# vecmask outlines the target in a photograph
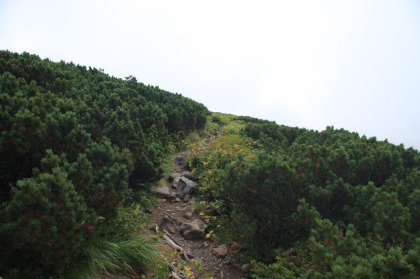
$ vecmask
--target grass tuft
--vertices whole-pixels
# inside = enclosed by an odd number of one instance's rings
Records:
[[[132,234],[128,237],[125,235],[112,238],[114,239],[96,238],[88,243],[90,244],[81,251],[82,258],[76,266],[63,278],[96,278],[103,274],[119,274],[128,276],[132,278],[137,278],[148,270],[157,271],[161,268],[164,263],[156,247],[157,243],[153,237],[137,234]]]

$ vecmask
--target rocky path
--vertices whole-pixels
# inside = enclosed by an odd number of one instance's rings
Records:
[[[189,172],[185,171],[185,165],[186,153],[181,153],[173,156],[173,171],[169,177],[165,179],[165,185],[152,190],[159,196],[158,202],[151,214],[153,225],[161,232],[163,232],[187,253],[187,258],[192,258],[189,266],[194,266],[193,261],[204,270],[200,272],[195,271],[195,275],[200,274],[197,278],[205,278],[204,273],[215,278],[244,278],[243,274],[240,272],[240,268],[230,261],[227,256],[229,250],[236,247],[218,243],[213,239],[206,239],[206,232],[207,225],[194,210],[195,200],[193,194],[195,189],[198,185],[197,181],[194,181],[194,176]]]

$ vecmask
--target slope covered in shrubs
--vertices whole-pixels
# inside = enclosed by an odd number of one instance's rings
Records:
[[[128,193],[143,189],[151,182],[158,180],[162,174],[162,164],[168,144],[183,133],[203,128],[208,114],[206,107],[190,99],[139,83],[133,77],[125,80],[112,77],[96,69],[62,61],[57,63],[26,53],[19,54],[0,50],[0,172],[0,220],[0,245],[1,249],[0,274],[5,275],[14,273],[19,278],[33,278],[37,276],[59,275],[80,257],[87,244],[97,242],[97,237],[106,236],[108,231],[115,231],[112,224]]]
[[[239,242],[248,256],[247,260],[254,259],[262,262],[253,262],[253,277],[258,278],[355,278],[415,278],[420,272],[420,222],[420,156],[417,150],[396,145],[330,127],[321,132],[285,126],[253,118],[214,114],[208,127],[225,130],[226,135],[218,137],[207,152],[195,155],[189,162],[201,178],[202,211],[207,215],[214,216],[210,229],[224,238]]]
[[[127,206],[129,198],[138,191],[147,191],[150,184],[162,176],[164,158],[184,133],[196,130],[223,131],[208,149],[192,154],[188,164],[200,178],[198,210],[202,211],[209,224],[208,233],[226,241],[238,242],[241,250],[230,255],[243,262],[248,262],[249,275],[254,278],[416,278],[420,272],[420,155],[418,151],[331,127],[321,132],[285,126],[256,118],[217,114],[210,115],[205,106],[185,97],[137,82],[132,76],[124,80],[108,76],[97,69],[63,62],[56,63],[27,53],[19,54],[0,50],[0,221],[0,275],[10,278],[88,278],[103,271],[140,275],[146,267],[158,267],[160,258],[154,249],[153,240],[137,232],[142,231],[144,215],[139,206]]]

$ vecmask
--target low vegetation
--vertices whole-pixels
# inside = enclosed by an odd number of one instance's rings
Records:
[[[106,273],[115,273],[138,277],[148,272],[159,278],[167,277],[166,264],[157,249],[157,239],[146,231],[147,216],[142,209],[154,203],[150,196],[150,187],[162,178],[167,160],[172,153],[187,147],[192,150],[188,163],[191,169],[200,178],[196,208],[209,226],[206,237],[237,244],[241,251],[229,254],[240,264],[247,264],[246,271],[251,278],[417,278],[420,273],[420,157],[419,151],[332,127],[317,131],[289,127],[260,119],[209,112],[205,106],[183,96],[140,83],[131,75],[124,80],[112,77],[94,68],[62,62],[56,63],[31,54],[0,51],[0,221],[0,276],[7,278],[91,278]],[[198,148],[200,135],[218,134],[208,149]],[[201,268],[185,266],[184,273],[191,277],[205,277]]]
[[[19,54],[0,50],[0,155],[2,159],[0,163],[0,245],[1,249],[0,274],[8,278],[40,278],[59,277],[69,273],[73,266],[89,266],[89,273],[106,272],[130,273],[136,269],[143,270],[155,265],[156,260],[152,247],[153,240],[143,235],[139,241],[138,231],[121,232],[115,229],[114,222],[125,215],[119,209],[137,202],[136,198],[144,198],[153,182],[159,180],[163,172],[163,164],[175,142],[181,140],[184,134],[204,128],[209,113],[206,107],[188,98],[139,83],[132,76],[123,80],[111,77],[94,68],[62,62],[57,63],[26,53]]]
[[[239,255],[239,260],[246,261],[253,260],[252,277],[258,278],[416,278],[420,271],[419,261],[420,225],[419,220],[420,206],[418,202],[420,193],[420,156],[418,151],[371,138],[330,127],[320,132],[283,126],[272,122],[246,117],[237,117],[213,113],[210,126],[224,130],[226,134],[214,140],[210,149],[191,158],[190,165],[201,178],[200,192],[202,201],[199,209],[209,216],[212,231],[227,240],[240,242],[246,254]]]

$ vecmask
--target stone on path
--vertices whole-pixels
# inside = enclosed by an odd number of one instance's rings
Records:
[[[152,192],[158,196],[162,198],[168,198],[172,195],[171,194],[168,187],[164,186],[160,187],[155,187],[151,189]]]
[[[207,227],[206,223],[200,219],[196,219],[191,222],[182,224],[180,228],[180,231],[185,240],[194,240],[201,239],[205,237],[205,230]]]
[[[186,196],[191,194],[193,190],[193,189],[197,187],[197,184],[194,182],[184,177],[181,177],[178,183],[177,190],[178,197],[183,200]]]
[[[171,173],[168,178],[169,183],[170,182],[175,180],[176,178],[181,177],[181,174],[179,173]]]
[[[213,251],[217,257],[224,257],[228,254],[227,247],[224,243],[223,245],[221,245],[215,248],[213,248]]]
[[[188,212],[184,214],[184,218],[188,219],[192,219],[193,215],[191,212]]]
[[[186,156],[182,154],[178,155],[177,155],[174,160],[175,164],[178,165],[183,165],[185,164]]]
[[[179,177],[175,178],[172,182],[171,187],[175,189],[177,188],[179,181],[181,177]]]
[[[172,234],[174,234],[176,231],[174,227],[174,221],[170,218],[168,216],[164,216],[160,221],[159,224],[160,230],[165,230]]]
[[[241,267],[241,271],[245,273],[249,272],[251,268],[251,264],[247,263],[245,265],[244,263]]]
[[[183,171],[181,176],[184,177],[189,178],[187,179],[194,180],[195,178],[195,176],[189,171]]]
[[[231,251],[236,252],[240,251],[241,247],[240,244],[239,244],[236,242],[234,242],[231,246],[231,248],[230,246]]]

